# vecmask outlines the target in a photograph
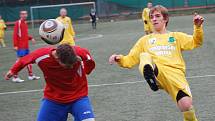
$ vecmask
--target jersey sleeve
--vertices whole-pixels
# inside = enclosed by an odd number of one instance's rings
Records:
[[[91,73],[95,67],[95,62],[88,50],[84,48],[81,48],[81,52],[80,55],[83,62],[83,66],[84,70],[86,73],[87,74],[89,75]]]
[[[122,54],[118,63],[119,66],[125,68],[131,68],[137,64],[139,63],[140,59],[139,60],[140,53],[144,52],[143,46],[144,46],[143,42],[143,38],[139,39],[138,41],[130,51],[128,55],[125,56],[123,55]]]
[[[18,34],[18,22],[16,22],[14,27],[13,36],[13,43],[14,47],[17,47],[18,41],[18,37],[19,39]]]
[[[182,50],[191,50],[195,48],[200,47],[203,43],[203,30],[202,26],[200,27],[198,27],[194,25],[194,30],[193,35],[189,35],[184,33],[178,33],[178,38],[180,42],[181,51]]]
[[[31,64],[35,63],[35,61],[39,56],[40,58],[41,54],[45,51],[43,49],[39,49],[37,50],[36,50],[29,54],[25,56],[20,58],[11,68],[12,69],[10,69],[12,73],[16,74],[20,71],[26,66],[29,64]]]

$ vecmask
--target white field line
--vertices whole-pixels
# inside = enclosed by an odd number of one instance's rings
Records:
[[[102,84],[93,85],[89,85],[89,87],[96,87],[111,86],[122,85],[126,85],[139,83],[146,82],[144,81],[136,81],[132,82],[128,82],[116,83]],[[42,89],[38,89],[36,90],[32,90],[18,91],[8,92],[4,92],[0,93],[0,96],[3,95],[15,94],[26,93],[40,92],[44,90]],[[200,76],[195,76],[185,77],[188,79],[202,78],[211,77],[215,77],[215,75],[198,75]]]

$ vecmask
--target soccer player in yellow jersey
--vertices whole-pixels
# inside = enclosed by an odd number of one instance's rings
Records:
[[[5,23],[4,20],[3,21],[1,14],[0,16],[0,41],[2,45],[2,47],[6,47],[6,45],[4,41],[4,37],[5,29],[7,28]]]
[[[146,35],[147,35],[153,32],[153,26],[149,17],[149,13],[151,8],[152,8],[152,3],[150,2],[147,3],[147,8],[144,8],[143,12],[142,13],[142,18],[144,25],[144,30]]]
[[[61,40],[60,44],[66,43],[71,45],[75,45],[75,39],[74,41],[75,33],[72,25],[72,21],[71,18],[67,16],[67,10],[64,8],[63,7],[60,11],[60,16],[56,19],[58,20],[64,24],[65,28],[64,37],[62,41]]]
[[[197,120],[192,102],[192,95],[190,90],[189,85],[185,77],[185,63],[182,56],[182,51],[187,50],[191,50],[198,47],[202,45],[203,41],[203,33],[202,24],[204,20],[200,15],[195,15],[193,19],[194,25],[194,31],[193,35],[189,35],[181,32],[171,32],[166,29],[169,19],[168,11],[164,6],[158,5],[151,9],[150,14],[150,18],[154,26],[154,30],[152,34],[144,36],[138,40],[138,41],[126,56],[122,55],[113,54],[109,59],[109,63],[112,64],[116,62],[118,63],[118,65],[124,68],[131,68],[139,63],[139,69],[141,74],[142,74],[152,90],[157,91],[158,89],[162,89],[166,91],[172,98],[176,102],[178,107],[182,112],[184,117],[184,121],[197,121]]]

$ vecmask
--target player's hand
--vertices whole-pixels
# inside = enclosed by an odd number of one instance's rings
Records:
[[[5,80],[9,80],[14,74],[10,71],[8,71],[4,77]]]
[[[92,22],[92,19],[90,19],[90,22]]]
[[[194,13],[194,15],[193,19],[194,25],[198,26],[199,28],[201,26],[204,21],[204,18],[196,13]]]
[[[111,65],[115,63],[120,61],[120,55],[114,54],[110,56],[109,59],[109,64],[111,64]]]
[[[14,50],[17,51],[18,49],[18,47],[14,47]]]
[[[32,42],[32,44],[36,44],[36,41],[33,37]]]

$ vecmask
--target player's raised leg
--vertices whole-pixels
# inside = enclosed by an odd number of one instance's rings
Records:
[[[140,59],[139,70],[141,74],[142,74],[152,90],[155,91],[159,90],[158,89],[156,75],[154,69],[155,71],[156,66],[157,65],[153,64],[153,61],[151,55],[147,53],[141,53],[140,55]]]

